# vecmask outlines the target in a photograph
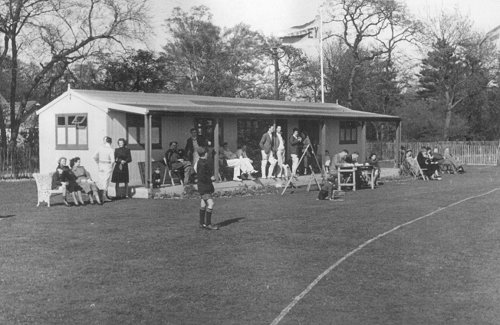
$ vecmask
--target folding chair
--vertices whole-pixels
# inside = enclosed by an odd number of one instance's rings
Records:
[[[184,186],[182,172],[178,170],[172,170],[171,164],[165,159],[167,158],[163,158],[163,160],[165,164],[165,170],[163,179],[163,183],[165,183],[167,174],[168,174],[171,181],[172,186],[175,186],[175,180],[177,179],[180,184]]]
[[[417,159],[409,157],[410,158],[406,158],[410,168],[410,172],[414,179],[422,178],[423,180],[428,181],[429,179],[424,173],[423,171],[428,169],[422,169],[418,163]]]

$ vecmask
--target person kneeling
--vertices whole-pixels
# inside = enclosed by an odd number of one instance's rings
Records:
[[[333,192],[336,186],[336,181],[337,179],[335,175],[331,175],[322,185],[320,191],[319,191],[317,200],[332,200],[333,198]]]

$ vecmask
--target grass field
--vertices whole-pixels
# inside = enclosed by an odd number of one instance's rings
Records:
[[[376,189],[348,192],[343,202],[315,201],[317,192],[289,191],[283,196],[271,195],[217,199],[213,218],[222,225],[219,231],[200,230],[197,226],[198,200],[120,200],[105,205],[67,208],[59,204],[52,207],[36,207],[36,188],[34,182],[0,182],[0,324],[272,324],[445,324],[500,324],[500,189],[500,169],[492,167],[468,168],[465,175],[445,175],[442,182],[402,180],[388,182]]]

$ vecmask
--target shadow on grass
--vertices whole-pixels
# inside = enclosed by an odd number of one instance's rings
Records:
[[[5,219],[13,217],[15,217],[15,215],[8,215],[4,216],[0,215],[0,219]]]
[[[219,223],[217,225],[222,228],[223,227],[225,227],[231,224],[236,223],[243,219],[246,219],[243,217],[238,217],[240,218],[235,218],[226,220]]]

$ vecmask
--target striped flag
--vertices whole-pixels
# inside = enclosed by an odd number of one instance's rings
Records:
[[[299,25],[291,27],[287,30],[283,31],[279,37],[283,44],[292,44],[296,42],[306,38],[315,39],[319,38],[319,19],[318,17],[304,24]]]

